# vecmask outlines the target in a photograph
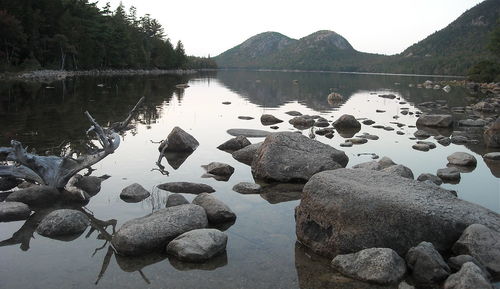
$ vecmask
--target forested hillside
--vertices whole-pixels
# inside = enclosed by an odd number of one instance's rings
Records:
[[[134,7],[126,9],[122,4],[112,11],[109,5],[100,9],[97,4],[84,0],[0,0],[0,71],[43,68],[52,69],[69,69],[73,70],[90,69],[140,69],[173,69],[180,68],[186,65],[187,59],[183,46],[180,41],[174,46],[166,36],[164,29],[159,22],[148,15],[138,16]]]

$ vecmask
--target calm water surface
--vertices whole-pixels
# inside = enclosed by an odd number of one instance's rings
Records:
[[[411,88],[407,84],[421,83],[430,78],[375,75],[355,75],[315,73],[221,71],[217,73],[189,76],[79,78],[50,83],[0,83],[0,146],[7,146],[13,138],[39,153],[59,154],[62,148],[78,148],[89,125],[83,114],[86,109],[102,124],[122,120],[138,99],[144,95],[148,99],[135,122],[136,127],[126,133],[118,150],[96,165],[93,175],[111,175],[102,185],[101,191],[84,209],[93,215],[93,223],[110,234],[115,219],[117,229],[127,220],[145,215],[165,205],[168,193],[154,188],[161,183],[175,181],[203,182],[216,188],[214,195],[228,204],[237,215],[237,222],[226,231],[229,237],[226,254],[204,264],[185,264],[157,253],[139,258],[127,258],[114,255],[104,237],[104,231],[87,231],[73,240],[52,240],[33,233],[37,222],[44,215],[38,212],[27,221],[0,223],[0,288],[374,288],[334,274],[328,266],[328,260],[316,256],[295,242],[294,208],[299,204],[300,193],[271,190],[262,195],[242,195],[232,191],[233,185],[241,181],[254,182],[249,167],[234,160],[229,154],[215,148],[231,137],[225,130],[232,128],[253,128],[271,130],[261,124],[259,118],[265,112],[284,120],[277,131],[295,130],[287,121],[292,117],[284,113],[293,110],[334,120],[346,112],[360,118],[369,118],[380,124],[395,127],[395,131],[387,131],[363,125],[359,134],[365,132],[378,135],[380,139],[349,148],[342,148],[350,158],[348,167],[371,160],[371,156],[358,154],[373,153],[390,158],[411,168],[416,176],[423,172],[435,173],[437,169],[446,167],[448,154],[458,151],[469,152],[477,158],[479,164],[472,172],[464,173],[459,184],[442,186],[457,191],[460,198],[482,205],[496,212],[500,212],[500,168],[489,167],[480,156],[487,151],[482,143],[476,144],[440,146],[428,152],[415,151],[411,147],[416,141],[408,139],[417,129],[407,127],[416,123],[415,115],[400,115],[401,108],[417,111],[415,104],[427,101],[446,100],[449,107],[462,107],[474,101],[466,91],[455,87],[451,92]],[[174,126],[179,126],[194,136],[200,143],[199,148],[183,162],[178,160],[162,160],[170,175],[161,174],[155,165],[158,155],[157,142],[165,138]],[[205,171],[200,167],[213,161],[225,162],[235,167],[235,172],[227,183],[201,177]],[[136,182],[152,191],[152,196],[140,203],[125,203],[118,197],[123,187]],[[346,97],[341,104],[328,104],[327,97],[331,88]],[[336,132],[333,140],[317,135],[316,139],[337,148],[345,139]],[[401,98],[392,100],[376,96],[391,92]],[[187,90],[177,90],[174,85],[187,82],[191,85]],[[239,120],[242,115],[256,118],[252,120]],[[407,125],[399,130],[394,120]],[[386,113],[375,113],[376,109],[383,109]],[[397,130],[403,131],[406,135],[396,135]],[[465,118],[458,113],[456,119]],[[253,138],[252,143],[263,139]]]

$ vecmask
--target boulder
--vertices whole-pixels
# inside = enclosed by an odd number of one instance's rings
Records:
[[[334,122],[334,126],[337,130],[338,128],[342,129],[359,129],[361,128],[361,124],[356,119],[354,116],[346,114],[345,114],[340,117]]]
[[[281,120],[272,115],[268,114],[263,114],[260,119],[262,124],[265,125],[272,125],[283,122],[283,120]]]
[[[87,216],[83,212],[75,210],[69,209],[60,209],[51,212],[41,221],[36,230],[38,234],[48,237],[55,237],[80,234],[85,231],[90,222]]]
[[[480,268],[471,262],[466,262],[462,267],[457,273],[450,275],[444,284],[444,289],[493,289],[493,287],[483,274]]]
[[[237,136],[225,142],[217,147],[218,149],[233,152],[231,151],[236,151],[245,147],[251,144],[249,140],[244,136]]]
[[[53,203],[61,198],[61,193],[55,188],[47,186],[39,185],[41,186],[33,186],[23,189],[15,191],[9,195],[6,199],[7,202],[19,202],[24,203],[30,206],[40,206],[49,204],[53,204]]]
[[[467,226],[476,223],[481,223],[500,232],[500,215],[482,207],[457,198],[448,190],[399,176],[378,171],[353,169],[338,169],[315,174],[304,187],[301,201],[295,212],[296,220],[296,234],[299,241],[321,255],[332,257],[338,254],[353,253],[365,248],[380,247],[392,248],[401,255],[405,255],[409,248],[423,241],[432,242],[438,251],[447,251],[459,237]]]
[[[428,242],[422,242],[415,247],[410,248],[406,255],[406,262],[413,278],[418,284],[429,284],[441,282],[447,278],[450,274],[450,269],[440,254],[436,250],[432,244]]]
[[[218,176],[227,176],[225,177],[231,176],[234,172],[234,168],[231,166],[227,164],[218,162],[212,162],[207,165],[203,166],[207,171],[207,173]]]
[[[418,118],[416,122],[417,126],[439,127],[451,127],[453,124],[453,119],[452,115],[441,115],[423,114]]]
[[[0,191],[5,191],[10,190],[22,183],[22,180],[20,180],[15,178],[7,177],[0,177]]]
[[[460,172],[457,168],[453,167],[448,167],[446,168],[438,169],[436,175],[444,181],[452,181],[450,182],[458,181],[461,179]]]
[[[258,150],[257,154],[252,163],[252,173],[255,178],[270,181],[286,182],[293,181],[306,181],[314,174],[321,171],[345,167],[348,162],[348,158],[343,151],[337,150],[330,146],[297,133],[289,132],[282,132],[268,136]]]
[[[169,182],[167,183],[161,184],[157,186],[160,189],[168,191],[175,193],[187,193],[191,194],[210,193],[215,192],[215,191],[211,186],[204,184],[199,183],[183,182]]]
[[[271,132],[266,131],[262,130],[250,129],[231,129],[227,130],[227,133],[233,136],[237,136],[254,137],[265,137],[271,134]]]
[[[174,127],[168,136],[166,140],[161,143],[159,149],[160,152],[193,152],[199,146],[199,142],[191,135],[183,130],[179,127]]]
[[[417,144],[419,143],[412,145],[412,148],[419,151],[428,151],[430,150],[430,146],[426,144]]]
[[[440,185],[444,182],[441,179],[435,175],[428,173],[423,173],[418,176],[417,180],[422,182],[426,181],[430,181],[439,186]]]
[[[497,118],[495,122],[490,125],[484,132],[483,136],[485,143],[486,147],[500,147],[500,117],[498,118]]]
[[[460,237],[454,245],[452,249],[455,254],[466,254],[471,256],[478,260],[491,274],[495,278],[500,277],[500,233],[497,228],[490,226],[490,228],[481,224],[472,224],[465,229]],[[497,229],[496,231],[492,229]]]
[[[347,276],[362,281],[380,284],[393,284],[399,282],[406,272],[406,268],[405,261],[393,250],[389,248],[368,248],[355,253],[342,255],[338,255],[332,260],[331,264],[334,269]]]
[[[228,238],[226,234],[216,229],[197,229],[182,234],[177,237],[166,246],[167,253],[174,256],[181,261],[190,262],[203,262],[225,251]]]
[[[101,188],[101,184],[103,180],[107,178],[107,177],[84,176],[83,176],[79,175],[78,180],[75,184],[75,187],[79,188],[85,192],[91,197],[96,195],[100,192]]]
[[[238,161],[248,165],[251,165],[256,155],[257,151],[260,147],[262,145],[262,141],[258,143],[252,144],[243,148],[232,153],[232,157]]]
[[[473,257],[469,255],[457,255],[459,256],[450,257],[448,260],[448,264],[451,270],[455,272],[459,271],[463,265],[464,264],[468,262],[471,262],[478,266],[482,271],[487,279],[490,279],[491,277],[490,273],[488,271],[478,260]]]
[[[391,166],[390,166],[381,170],[382,172],[386,172],[386,173],[398,175],[405,178],[414,179],[414,176],[412,170],[407,167],[403,165],[393,165]]]
[[[31,212],[30,208],[26,204],[18,202],[0,202],[0,222],[8,222],[13,221],[24,220],[26,219],[30,216]]]
[[[236,216],[232,210],[224,203],[220,200],[211,195],[206,193],[202,193],[193,199],[192,203],[200,206],[205,209],[208,220],[211,224],[216,224],[232,222],[236,219]]]
[[[262,190],[262,188],[259,184],[247,182],[241,182],[233,186],[232,190],[239,193],[244,194],[260,194]]]
[[[146,216],[130,220],[123,224],[119,230],[113,235],[112,243],[117,252],[124,255],[139,255],[145,253],[163,249],[170,241],[181,234],[195,229],[199,229],[207,227],[208,223],[205,211],[202,207],[192,204],[185,204],[161,209]]]
[[[173,193],[175,194],[171,194],[167,197],[166,206],[167,207],[179,206],[180,205],[189,204],[189,201],[182,195],[178,193]]]
[[[462,152],[455,152],[447,157],[449,164],[461,166],[476,166],[477,162],[476,158],[472,155],[468,153]]]
[[[124,188],[121,193],[120,196],[121,199],[127,202],[139,202],[149,197],[150,196],[150,192],[148,191],[138,183],[134,183]]]

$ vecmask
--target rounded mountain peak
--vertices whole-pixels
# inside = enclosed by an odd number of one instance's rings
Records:
[[[333,31],[327,30],[320,30],[302,38],[300,40],[309,44],[320,42],[326,43],[334,46],[340,49],[344,50],[349,49],[349,50],[354,48],[351,45],[344,37],[337,33]]]

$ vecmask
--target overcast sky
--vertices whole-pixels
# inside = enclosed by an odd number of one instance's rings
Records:
[[[296,39],[306,36],[318,30],[332,30],[345,37],[355,49],[365,52],[385,54],[394,54],[399,53],[409,46],[423,39],[434,32],[445,27],[464,12],[483,0],[321,0],[253,0],[249,1],[227,0],[178,0],[174,1],[162,0],[122,0],[127,10],[131,6],[136,6],[139,16],[148,13],[162,24],[169,38],[174,44],[180,39],[183,43],[187,54],[199,56],[215,56],[256,34],[267,31],[275,31]],[[98,0],[102,5],[109,1],[113,9],[117,6],[120,0]]]

